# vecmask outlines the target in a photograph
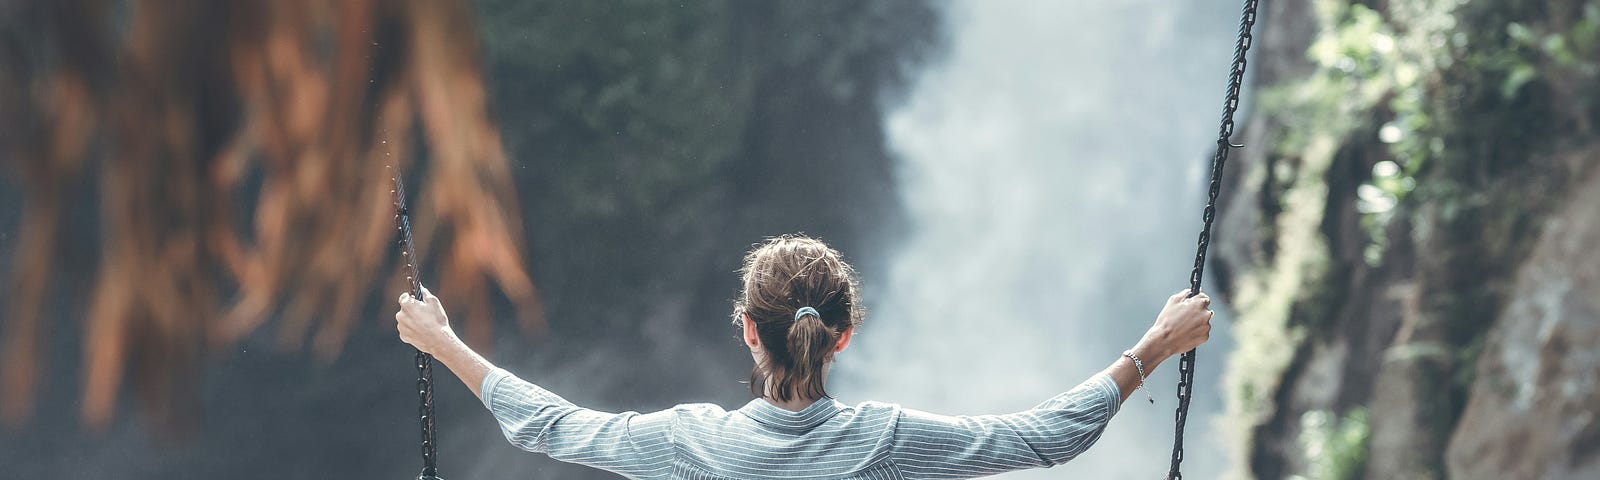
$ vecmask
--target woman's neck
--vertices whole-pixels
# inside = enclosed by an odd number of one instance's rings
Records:
[[[769,378],[764,388],[764,394],[763,399],[772,404],[786,410],[797,412],[803,410],[816,402],[820,398],[808,398],[797,395],[793,396],[788,400],[779,400],[774,393],[774,385],[771,379]],[[823,374],[824,382],[827,374],[827,368],[824,367]]]
[[[786,401],[779,400],[769,395],[762,399],[778,407],[789,411],[798,412],[815,403],[819,399],[813,399],[792,398]]]
[[[779,400],[774,393],[774,380],[769,376],[766,380],[763,390],[764,394],[763,399],[772,404],[786,410],[797,412],[803,410],[816,402],[820,398],[807,398],[796,395],[788,400]],[[832,363],[824,363],[820,376],[825,383]]]

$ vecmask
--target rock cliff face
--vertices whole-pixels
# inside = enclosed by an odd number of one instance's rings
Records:
[[[1448,470],[1453,478],[1594,478],[1600,474],[1600,420],[1595,417],[1600,402],[1600,314],[1600,256],[1595,253],[1600,237],[1600,174],[1591,174],[1582,187],[1575,189],[1567,206],[1544,221],[1541,235],[1516,276],[1507,307],[1487,334],[1486,347],[1476,366],[1476,378],[1446,452]]]
[[[1600,3],[1591,1],[1475,2],[1321,0],[1308,5],[1276,4],[1264,16],[1256,81],[1256,112],[1246,129],[1245,145],[1229,180],[1216,270],[1225,296],[1239,312],[1236,329],[1240,347],[1229,363],[1230,424],[1238,442],[1237,474],[1268,478],[1600,478],[1600,423],[1594,408],[1600,396],[1600,223],[1600,140],[1594,127],[1600,119]]]

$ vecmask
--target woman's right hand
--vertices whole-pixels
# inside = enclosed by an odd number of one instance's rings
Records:
[[[1189,289],[1184,289],[1170,297],[1151,328],[1146,333],[1139,345],[1147,351],[1159,352],[1164,358],[1191,350],[1208,340],[1211,327],[1210,321],[1214,313],[1209,307],[1210,299],[1203,291],[1192,297],[1188,297]]]
[[[420,300],[413,297],[410,292],[402,293],[398,299],[399,309],[395,315],[400,339],[423,352],[438,355],[443,348],[459,342],[450,325],[447,315],[438,298],[425,288],[421,288],[424,299]]]

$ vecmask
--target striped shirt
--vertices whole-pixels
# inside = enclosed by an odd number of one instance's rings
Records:
[[[497,419],[508,442],[525,450],[544,453],[555,459],[607,470],[634,479],[729,480],[831,479],[835,480],[972,478],[1014,470],[1055,466],[1072,459],[1091,447],[1121,404],[1120,389],[1106,374],[1097,374],[1078,386],[1025,411],[1003,415],[947,416],[918,411],[887,403],[867,402],[851,407],[827,397],[796,413],[757,398],[732,413],[712,404],[686,404],[655,413],[606,413],[580,407],[551,392],[495,368],[481,383],[481,400]]]

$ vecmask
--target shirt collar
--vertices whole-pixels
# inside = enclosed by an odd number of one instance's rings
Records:
[[[784,409],[773,404],[762,398],[753,399],[738,411],[760,423],[780,429],[807,430],[818,426],[842,411],[845,406],[833,398],[825,397],[797,412]]]

